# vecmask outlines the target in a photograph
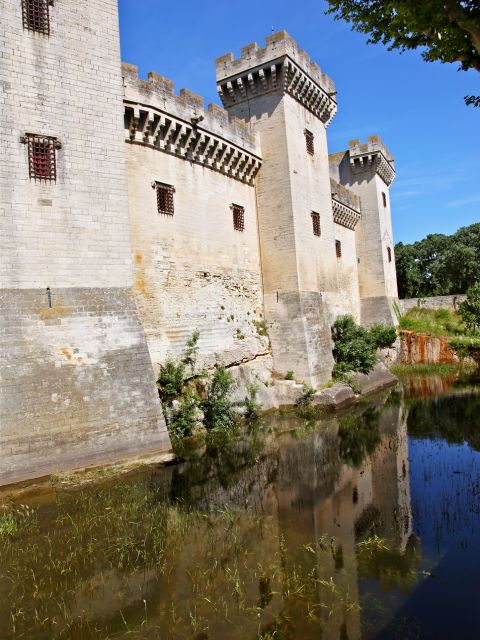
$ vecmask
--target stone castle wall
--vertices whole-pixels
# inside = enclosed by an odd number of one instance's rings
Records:
[[[155,368],[170,354],[179,355],[194,330],[200,331],[199,351],[200,365],[213,366],[217,361],[229,365],[249,360],[268,352],[268,341],[259,329],[263,322],[263,299],[254,178],[260,164],[260,151],[256,137],[244,122],[228,116],[227,112],[218,107],[204,108],[202,98],[185,90],[175,95],[173,83],[155,74],[150,74],[148,82],[139,80],[134,67],[124,65],[128,183],[135,275],[135,296]],[[171,185],[174,189],[174,215],[158,213],[155,182]],[[243,231],[234,229],[232,204],[241,206],[244,210]],[[155,134],[146,139],[150,121],[155,127],[155,118],[160,118]],[[136,129],[132,134],[133,110],[138,110]],[[195,126],[191,120],[200,116],[201,120]],[[180,133],[169,134],[176,127]]]
[[[3,341],[0,356],[0,484],[64,468],[155,447],[170,447],[144,337],[131,292],[133,279],[122,120],[122,86],[120,70],[117,6],[116,0],[68,0],[49,6],[50,35],[23,28],[21,2],[0,1],[2,32],[0,66],[0,138],[3,146],[0,161],[0,331]],[[56,180],[29,178],[28,145],[21,140],[28,133],[55,137],[62,147],[56,150]]]
[[[414,308],[437,309],[450,309],[454,310],[458,309],[458,305],[466,299],[466,294],[459,294],[455,295],[426,297],[424,298],[415,298],[399,300],[399,307],[401,312],[404,313]]]
[[[5,147],[0,163],[0,218],[2,245],[0,272],[0,313],[2,335],[0,417],[1,483],[148,449],[170,447],[153,375],[169,355],[178,356],[195,329],[200,333],[199,366],[229,365],[239,382],[240,396],[249,382],[262,381],[268,391],[273,371],[293,370],[297,380],[317,386],[329,379],[333,364],[330,325],[339,314],[350,313],[366,324],[376,320],[391,321],[390,304],[397,294],[394,267],[387,263],[386,248],[393,247],[389,206],[383,211],[382,196],[394,174],[388,150],[378,138],[354,144],[336,161],[329,160],[326,128],[336,113],[335,85],[285,31],[268,37],[265,49],[249,44],[236,61],[231,54],[217,59],[217,81],[224,108],[204,104],[201,97],[183,88],[177,96],[173,82],[153,72],[143,81],[134,65],[120,65],[116,0],[65,0],[50,7],[51,34],[33,33],[22,25],[21,4],[0,0],[0,8],[6,35],[0,60],[0,137]],[[57,173],[53,180],[29,178],[27,133],[55,137]],[[234,224],[233,204],[243,209],[242,224]],[[166,211],[159,202],[163,187],[171,195]],[[306,147],[307,132],[314,137],[314,153]],[[320,233],[314,231],[312,213],[319,215]]]

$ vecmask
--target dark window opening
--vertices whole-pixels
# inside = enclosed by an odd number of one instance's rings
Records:
[[[389,247],[387,247],[388,263],[392,262],[392,255],[391,248]]]
[[[174,216],[174,194],[175,190],[173,186],[157,182],[154,185],[156,189],[157,199],[157,209],[159,214],[169,215]]]
[[[233,214],[233,222],[234,230],[243,232],[245,227],[244,220],[244,211],[245,213],[244,207],[240,206],[241,205],[232,204],[231,207]]]
[[[50,36],[50,22],[49,7],[53,4],[53,0],[22,0],[22,5],[23,27],[28,30]]]
[[[386,207],[387,207],[387,198],[385,193],[383,192],[382,191],[383,206]]]
[[[308,130],[305,130],[305,134],[306,146],[307,153],[313,156],[314,154],[314,137],[313,133]]]
[[[335,241],[336,257],[339,258],[342,256],[342,252],[341,241],[337,240]]]
[[[33,134],[26,134],[22,141],[28,145],[29,179],[44,181],[56,181],[57,175],[56,150],[62,147],[59,142],[55,137],[44,136]]]
[[[311,214],[312,222],[313,234],[316,236],[320,236],[321,234],[320,219],[320,215],[316,212],[312,212]]]

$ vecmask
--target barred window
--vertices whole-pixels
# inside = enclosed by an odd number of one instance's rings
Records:
[[[49,36],[50,34],[50,22],[49,7],[53,4],[53,0],[22,0],[23,28],[29,30]]]
[[[341,241],[337,240],[335,241],[336,257],[339,258],[342,256],[342,250]]]
[[[388,263],[392,262],[392,252],[390,247],[387,247]]]
[[[312,224],[313,234],[316,236],[320,236],[321,234],[320,219],[320,214],[316,212],[311,212]]]
[[[306,129],[305,128],[304,134],[305,132],[306,147],[307,153],[313,156],[314,154],[314,137],[313,133]]]
[[[20,141],[28,145],[29,178],[34,180],[55,182],[57,178],[56,150],[62,147],[57,138],[53,137],[27,133]]]
[[[383,192],[382,191],[382,195],[383,205],[385,207],[387,207],[387,198],[385,193]]]
[[[234,230],[243,232],[245,227],[244,222],[244,211],[245,213],[244,207],[240,206],[241,205],[232,204],[231,207],[233,214],[233,222]]]
[[[175,188],[171,185],[166,184],[158,182],[155,182],[153,186],[156,190],[157,200],[157,209],[159,214],[169,215],[174,216],[174,198]]]

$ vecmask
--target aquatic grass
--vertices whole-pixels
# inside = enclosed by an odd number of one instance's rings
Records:
[[[455,375],[463,373],[468,373],[473,371],[476,368],[468,363],[447,363],[443,364],[399,364],[390,366],[390,371],[395,375],[400,378],[407,376],[426,376],[430,375],[449,376]]]

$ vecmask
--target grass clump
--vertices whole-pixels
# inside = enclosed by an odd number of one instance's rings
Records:
[[[456,337],[449,340],[449,345],[457,354],[461,361],[467,357],[471,358],[476,364],[477,368],[480,368],[480,336],[462,336],[460,337]]]
[[[294,380],[294,371],[290,370],[288,370],[285,375],[284,378],[286,380]]]
[[[465,329],[461,316],[453,310],[449,309],[427,309],[419,307],[410,310],[401,317],[399,327],[403,329],[436,336],[456,336],[464,333]]]

